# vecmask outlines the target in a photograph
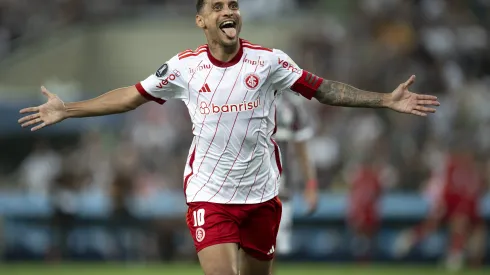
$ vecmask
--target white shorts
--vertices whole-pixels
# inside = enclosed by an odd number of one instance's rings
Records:
[[[293,212],[292,201],[282,201],[282,213],[280,225],[276,243],[276,253],[284,255],[288,254],[292,252],[292,232]]]

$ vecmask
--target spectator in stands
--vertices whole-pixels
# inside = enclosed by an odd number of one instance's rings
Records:
[[[57,152],[50,148],[50,146],[46,140],[38,140],[34,146],[33,150],[22,163],[18,172],[21,182],[25,187],[26,191],[33,194],[43,195],[47,195],[50,187],[60,172],[61,166],[61,157]]]

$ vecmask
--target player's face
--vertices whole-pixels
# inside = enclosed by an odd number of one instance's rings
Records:
[[[207,0],[202,12],[196,16],[196,24],[204,30],[209,41],[210,40],[216,42],[226,47],[233,46],[237,44],[239,40],[239,34],[241,30],[241,25],[242,25],[238,2],[235,0]]]

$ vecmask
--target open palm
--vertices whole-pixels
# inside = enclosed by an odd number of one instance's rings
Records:
[[[65,106],[63,101],[59,97],[54,94],[50,93],[45,87],[41,87],[41,91],[43,95],[47,97],[48,101],[44,104],[36,107],[30,107],[20,110],[20,114],[35,113],[25,116],[18,120],[18,123],[24,128],[33,125],[37,125],[31,129],[31,131],[35,131],[40,129],[46,126],[51,125],[57,123],[61,121],[65,118]]]
[[[437,101],[437,97],[429,95],[424,95],[413,93],[408,90],[409,86],[415,82],[415,76],[411,76],[408,81],[399,85],[391,94],[391,100],[388,106],[392,109],[399,112],[411,114],[421,116],[427,116],[427,113],[434,113],[437,111],[433,108],[427,107],[425,106],[438,106],[441,104]]]

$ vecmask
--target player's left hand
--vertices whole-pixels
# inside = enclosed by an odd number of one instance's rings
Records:
[[[311,189],[307,189],[304,194],[304,198],[308,206],[307,213],[307,215],[311,215],[312,214],[316,211],[318,203],[318,199],[317,190],[310,188]]]
[[[425,117],[429,113],[435,113],[436,109],[425,106],[439,106],[440,104],[437,100],[436,96],[416,94],[408,90],[409,86],[411,86],[415,81],[415,77],[413,74],[406,82],[399,85],[391,94],[388,101],[387,106],[392,109],[398,112],[411,114]]]

